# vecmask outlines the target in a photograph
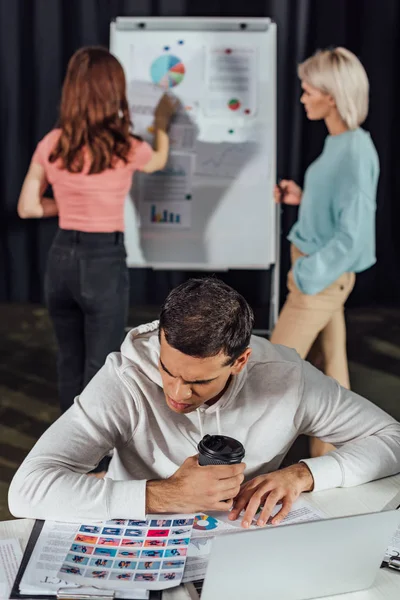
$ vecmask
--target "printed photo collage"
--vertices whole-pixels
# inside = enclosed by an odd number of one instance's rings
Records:
[[[116,519],[103,524],[89,525],[81,524],[58,575],[78,582],[79,578],[107,581],[145,583],[165,582],[166,584],[174,582],[178,585],[182,577],[194,520],[193,518],[173,519],[168,518],[143,521]]]

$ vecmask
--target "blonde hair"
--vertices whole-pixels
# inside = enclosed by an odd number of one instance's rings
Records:
[[[364,122],[368,114],[369,96],[369,82],[365,69],[357,57],[350,51],[342,47],[338,47],[332,50],[320,50],[298,66],[298,75],[301,80],[325,93],[331,95],[335,101],[337,109],[343,121],[349,129],[355,129]]]

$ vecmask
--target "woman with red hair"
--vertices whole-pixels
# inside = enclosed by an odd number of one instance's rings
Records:
[[[37,146],[22,188],[18,204],[18,213],[21,218],[59,217],[59,228],[49,253],[45,279],[45,297],[58,342],[58,378],[61,409],[65,411],[103,364],[108,354],[119,349],[127,319],[129,292],[129,276],[124,245],[124,202],[132,183],[134,171],[150,173],[164,168],[168,157],[169,145],[167,129],[175,110],[175,102],[167,95],[163,96],[155,112],[155,150],[133,135],[126,93],[126,83],[123,68],[115,57],[104,48],[91,47],[78,50],[70,60],[62,92],[59,126],[48,133]],[[49,183],[53,186],[54,200],[43,196]]]

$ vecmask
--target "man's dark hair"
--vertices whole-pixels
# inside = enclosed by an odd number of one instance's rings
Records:
[[[249,346],[254,320],[253,312],[243,296],[217,278],[208,277],[200,279],[191,279],[172,290],[162,306],[160,317],[160,335],[162,330],[169,345],[187,355],[198,358],[205,358],[215,356],[222,352],[228,357],[227,365],[231,365]]]

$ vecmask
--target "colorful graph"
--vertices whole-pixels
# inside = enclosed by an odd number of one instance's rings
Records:
[[[185,66],[178,57],[170,54],[166,54],[159,57],[153,62],[150,68],[150,73],[152,81],[156,84],[165,89],[173,88],[183,81],[185,74]]]
[[[205,531],[212,530],[218,527],[218,520],[208,515],[197,515],[194,520],[194,522],[193,529]]]
[[[161,212],[157,213],[156,206],[152,204],[151,209],[151,223],[168,223],[181,224],[181,215],[176,213],[171,212],[165,209]]]

